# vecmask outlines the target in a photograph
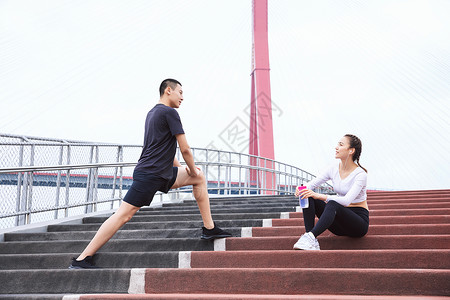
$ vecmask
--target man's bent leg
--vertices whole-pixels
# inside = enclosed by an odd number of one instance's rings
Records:
[[[175,182],[171,189],[175,189],[183,186],[192,185],[193,187],[193,193],[198,205],[202,218],[205,228],[210,229],[214,228],[214,223],[211,214],[209,196],[207,190],[207,186],[205,177],[202,171],[200,174],[195,177],[190,177],[184,167],[179,167],[177,177]]]
[[[112,237],[123,225],[129,221],[140,208],[127,203],[128,202],[122,202],[122,203],[118,210],[103,223],[97,232],[94,237],[85,249],[76,260],[82,260],[88,256],[92,256],[105,244],[109,241]]]

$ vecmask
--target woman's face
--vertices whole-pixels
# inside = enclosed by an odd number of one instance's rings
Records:
[[[353,148],[350,148],[350,143],[348,138],[344,136],[339,141],[335,149],[336,151],[335,158],[338,159],[346,159],[351,156],[354,150]]]

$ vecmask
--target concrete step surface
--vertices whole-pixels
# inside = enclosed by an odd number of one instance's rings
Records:
[[[179,251],[154,251],[142,252],[100,252],[94,256],[94,262],[103,268],[177,268],[180,262],[179,255]],[[22,254],[16,254],[0,255],[0,270],[11,270],[20,269],[24,270],[35,269],[66,269],[73,257],[77,257],[80,252],[72,253],[52,253]]]
[[[154,268],[138,270],[143,273],[143,287],[145,293],[212,293],[226,294],[231,291],[235,293],[260,294],[314,294],[318,291],[325,294],[348,294],[355,293],[359,295],[379,295],[381,285],[385,295],[425,295],[448,296],[450,292],[449,282],[450,278],[450,270],[422,269],[418,272],[414,269],[313,268],[197,268],[187,269]],[[58,291],[64,293],[126,293],[130,291],[130,269],[97,269],[93,270],[16,270],[0,271],[0,279],[2,283],[0,287],[0,294],[12,294],[17,293],[17,285],[20,284],[22,293],[48,293],[48,291]],[[70,280],[60,280],[63,278],[70,278]],[[327,285],[322,284],[327,281]]]
[[[191,252],[190,257],[190,264],[191,268],[316,268],[384,268],[389,269],[393,268],[406,269],[450,269],[450,249],[425,249],[359,250],[337,250],[315,251],[281,250],[270,250],[208,251],[201,251]]]
[[[262,213],[285,212],[295,212],[298,205],[298,202],[297,204],[286,206],[265,206],[249,208],[250,207],[243,207],[231,208],[229,207],[225,208],[221,208],[211,207],[211,211],[213,215],[217,214],[230,213],[235,213],[239,214],[246,213]],[[140,211],[134,216],[145,216],[162,215],[166,215],[170,212],[172,214],[199,214],[198,208],[194,207],[190,207],[183,209],[172,209],[168,210],[164,209],[159,209],[144,211]]]
[[[370,225],[382,225],[405,224],[450,224],[450,215],[411,215],[409,216],[376,216],[370,217]],[[272,219],[272,226],[294,226],[303,225],[303,218],[300,218],[300,215],[296,215],[298,218],[282,219]]]
[[[130,221],[130,223],[135,222],[142,222],[165,221],[202,221],[201,216],[199,212],[194,214],[177,214],[153,215],[149,214],[143,215],[137,215],[133,217]],[[280,218],[280,212],[262,212],[260,213],[230,213],[212,214],[213,219],[219,221],[224,220],[255,219]],[[89,217],[83,219],[84,223],[103,223],[108,217]]]
[[[423,295],[419,296],[393,296],[385,295],[381,296],[367,295],[300,295],[290,295],[280,294],[276,295],[258,294],[217,294],[213,293],[199,294],[169,294],[143,294],[135,295],[113,294],[78,295],[65,298],[62,300],[107,300],[111,299],[122,300],[127,300],[131,299],[136,300],[178,300],[182,299],[187,300],[248,300],[318,300],[437,300],[448,299],[447,297],[433,296],[427,296]]]
[[[450,224],[394,224],[392,225],[370,225],[368,235],[406,235],[417,234],[421,235],[446,234],[450,234]],[[251,229],[252,237],[275,236],[299,236],[305,232],[305,228],[302,226],[281,226],[279,227],[254,227]],[[324,236],[333,234],[328,230],[322,234]]]
[[[162,251],[197,251],[214,250],[214,242],[210,240],[202,240],[199,238],[171,238],[157,239],[112,239],[98,251],[100,252],[139,252]],[[0,254],[24,254],[28,253],[32,254],[43,253],[72,253],[81,252],[88,244],[90,240],[71,240],[67,241],[41,241],[19,242],[10,242],[0,243]]]
[[[255,206],[262,207],[283,207],[296,206],[299,202],[297,197],[293,197],[280,203],[280,200],[264,201],[255,202],[253,203],[239,202],[231,200],[228,202],[215,203],[211,203],[210,205],[212,209],[229,208],[239,207],[246,208],[254,208]],[[152,211],[157,210],[164,210],[166,211],[184,209],[194,209],[198,207],[196,202],[185,202],[187,203],[182,203],[164,204],[160,207],[141,207],[140,212]]]
[[[19,291],[24,294],[32,294],[37,293],[41,294],[52,293],[62,294],[73,293],[127,293],[129,288],[130,274],[130,269],[95,269],[83,270],[55,269],[43,270],[38,269],[34,270],[0,270],[0,294],[15,294]]]
[[[314,294],[319,291],[324,294],[342,294],[379,295],[381,288],[384,295],[427,295],[446,296],[450,295],[450,270],[423,269],[419,271],[412,269],[367,269],[359,268],[355,269],[341,268],[295,268],[291,269],[283,268],[258,269],[240,268],[195,268],[191,269],[145,269],[145,293],[209,293],[213,291],[220,294],[235,293],[260,294]]]
[[[201,294],[170,294],[166,293],[162,294],[125,294],[71,294],[67,295],[61,294],[28,294],[22,295],[18,294],[0,295],[0,299],[21,300],[108,300],[112,299],[119,300],[170,300],[217,300],[269,300],[437,300],[448,299],[448,297],[442,296],[396,296],[382,295],[384,296],[366,295],[288,295],[238,294],[217,294],[213,293]]]
[[[185,228],[183,229],[159,229],[137,230],[119,230],[111,239],[144,239],[167,238],[199,238],[202,232],[200,228]],[[4,241],[46,241],[69,240],[89,240],[93,238],[96,232],[97,231],[68,231],[64,232],[56,232],[34,233],[13,233],[5,234]],[[239,227],[228,228],[224,227],[223,229],[237,237],[241,236],[241,228]]]
[[[192,228],[200,230],[203,225],[202,221],[173,221],[161,222],[157,221],[153,222],[129,222],[122,227],[123,230],[141,230],[164,229],[183,229]],[[66,224],[56,225],[49,225],[47,228],[48,232],[75,231],[97,231],[101,224],[102,223],[87,223],[83,224],[76,224],[70,225]],[[263,224],[263,219],[241,219],[237,220],[221,220],[220,222],[216,222],[218,226],[222,228],[245,227],[261,227]]]
[[[357,238],[330,236],[319,236],[318,239],[321,250],[346,250],[369,249],[448,249],[450,244],[450,235],[375,235],[373,236],[366,236],[362,238]],[[286,237],[267,237],[237,238],[229,238],[225,240],[225,250],[292,250],[294,243],[298,240],[298,236]]]
[[[436,207],[438,208],[424,208],[412,209],[406,208],[394,210],[395,209],[374,209],[370,208],[370,217],[379,216],[406,216],[429,215],[450,215],[450,208]],[[289,212],[290,218],[302,218],[302,213],[300,212]]]

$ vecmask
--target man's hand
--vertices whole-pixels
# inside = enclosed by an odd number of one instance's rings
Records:
[[[185,168],[187,172],[190,177],[197,177],[200,173],[200,169],[197,167],[195,167],[193,172],[190,172],[192,171],[188,168],[190,167],[185,167]]]

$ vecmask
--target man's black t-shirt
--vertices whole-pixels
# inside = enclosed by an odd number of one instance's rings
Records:
[[[135,170],[157,176],[166,179],[172,178],[173,174],[172,168],[176,150],[177,141],[175,135],[178,134],[184,134],[184,132],[178,112],[175,109],[163,104],[156,104],[149,112],[146,119],[145,126],[144,144],[143,149]]]

